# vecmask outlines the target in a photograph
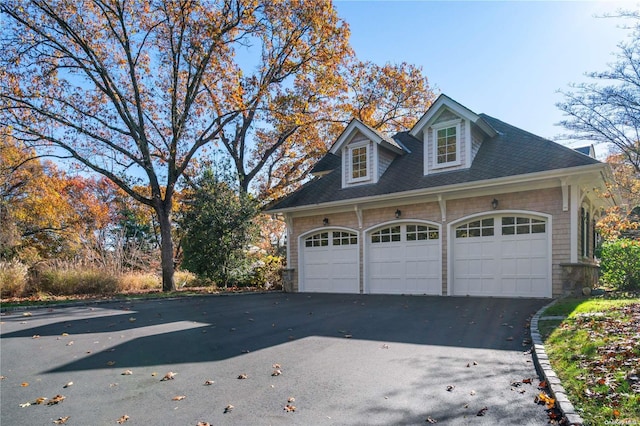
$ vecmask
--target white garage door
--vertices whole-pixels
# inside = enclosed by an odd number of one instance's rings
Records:
[[[439,227],[423,224],[398,224],[379,229],[368,234],[367,259],[368,265],[367,284],[364,290],[369,293],[386,294],[419,294],[440,295],[442,290],[441,265],[441,248]]]
[[[357,233],[337,230],[319,232],[304,238],[301,249],[302,253],[302,273],[300,291],[305,292],[352,293],[359,293],[359,249]]]
[[[518,297],[551,297],[550,257],[549,248],[549,229],[545,218],[516,215],[497,215],[473,220],[456,226],[453,236],[453,294],[458,295]]]

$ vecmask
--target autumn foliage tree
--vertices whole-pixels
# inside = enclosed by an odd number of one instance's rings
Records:
[[[355,117],[380,132],[396,132],[410,128],[432,103],[436,96],[421,68],[407,63],[378,65],[370,62],[361,62],[351,54],[343,66],[331,70],[334,74],[310,80],[305,75],[292,86],[273,93],[265,93],[260,102],[252,105],[258,111],[263,111],[266,120],[224,131],[224,145],[238,167],[241,186],[244,191],[248,191],[254,181],[259,198],[264,202],[279,198],[294,190],[306,179],[311,168],[328,150],[333,142],[348,123]],[[253,129],[255,133],[244,131],[244,127]],[[250,144],[248,138],[253,138],[257,145]],[[249,167],[241,167],[248,160]]]
[[[69,175],[50,161],[41,161],[33,149],[28,148],[21,142],[17,140],[5,128],[0,141],[0,224],[0,258],[8,259],[18,257],[28,262],[55,257],[60,258],[69,258],[75,255],[90,241],[96,238],[95,231],[107,227],[111,220],[109,204],[106,199],[114,194],[114,188],[106,179]]]
[[[210,150],[224,153],[231,160],[241,193],[254,192],[263,202],[280,197],[305,180],[312,163],[323,154],[345,123],[354,115],[381,131],[410,123],[412,113],[425,111],[434,96],[420,69],[406,64],[381,66],[357,61],[348,43],[349,30],[328,1],[280,0],[130,0],[90,0],[82,1],[6,0],[0,6],[3,22],[0,56],[0,124],[12,129],[16,138],[39,153],[64,158],[107,178],[134,200],[154,210],[160,235],[163,290],[173,290],[175,252],[172,221],[176,194],[184,177],[197,175],[197,164],[207,164]]]
[[[264,146],[265,139],[256,138],[251,161],[246,154],[246,141],[242,136],[255,120],[269,120],[266,108],[254,108],[267,94],[281,99],[285,106],[302,102],[300,95],[316,96],[318,85],[329,86],[344,55],[348,53],[347,30],[328,2],[225,0],[216,2],[159,0],[129,1],[108,0],[48,2],[15,0],[2,2],[3,27],[0,57],[0,119],[3,126],[10,126],[21,141],[40,150],[51,148],[50,155],[68,158],[108,178],[135,200],[154,209],[160,227],[163,289],[174,290],[174,249],[171,235],[173,200],[178,182],[207,145],[218,139],[240,160],[236,164],[243,189],[280,146]],[[255,43],[258,60],[255,73],[245,71],[234,59],[236,50]],[[239,129],[232,137],[228,136],[228,128]],[[138,187],[148,187],[148,193],[139,192]]]

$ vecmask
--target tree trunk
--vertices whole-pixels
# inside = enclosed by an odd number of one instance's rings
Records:
[[[163,292],[170,292],[176,290],[174,278],[174,261],[173,244],[171,232],[171,226],[170,211],[162,207],[156,209],[159,221],[161,238],[161,255],[162,277],[162,284]]]

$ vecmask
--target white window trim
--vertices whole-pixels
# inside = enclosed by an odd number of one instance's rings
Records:
[[[349,183],[356,183],[365,182],[371,180],[372,173],[371,166],[371,149],[369,141],[364,141],[355,143],[348,146],[347,153],[348,175],[346,181]],[[353,169],[352,171],[353,163],[352,161],[353,157],[353,149],[363,148],[363,146],[366,150],[366,175],[358,178],[353,178]]]
[[[461,119],[438,123],[433,125],[431,129],[433,145],[432,150],[433,153],[431,169],[438,169],[461,165]],[[437,164],[437,132],[442,129],[449,128],[451,127],[456,127],[456,160],[451,162]]]

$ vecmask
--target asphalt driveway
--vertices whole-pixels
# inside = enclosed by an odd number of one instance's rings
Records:
[[[126,425],[195,425],[203,421],[215,425],[347,425],[424,424],[428,416],[442,424],[480,424],[547,425],[545,409],[533,403],[537,390],[537,374],[523,341],[529,317],[549,301],[534,299],[521,299],[287,294],[275,293],[113,303],[7,312],[0,317],[1,425],[48,425],[69,415],[68,425],[113,425],[126,414]],[[57,394],[66,397],[60,403],[48,405]],[[160,380],[169,372],[177,373],[172,380]],[[35,404],[38,397],[49,398],[41,404]],[[284,410],[289,403],[296,411]],[[534,384],[521,383],[531,377]],[[235,407],[225,413],[227,405]]]

